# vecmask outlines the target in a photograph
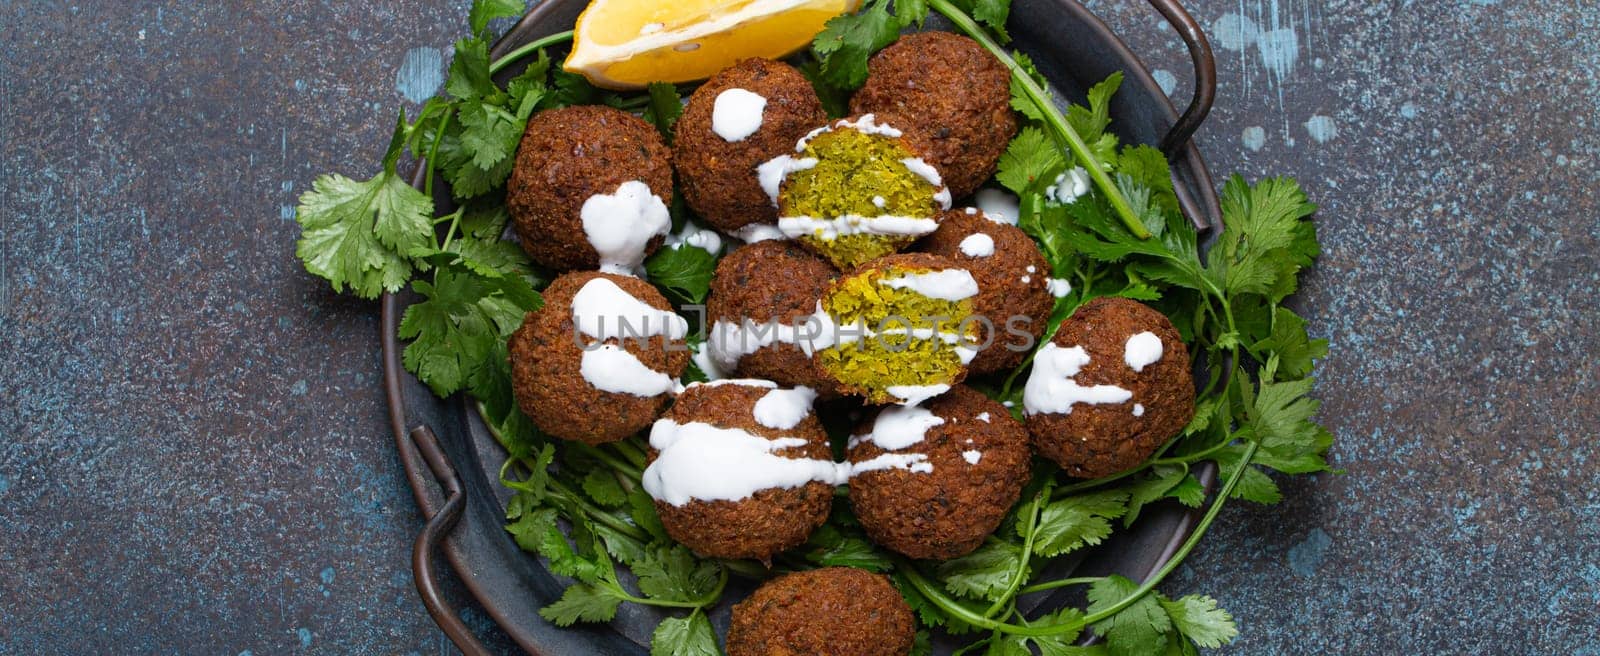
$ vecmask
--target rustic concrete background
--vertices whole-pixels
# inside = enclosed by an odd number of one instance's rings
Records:
[[[419,522],[388,436],[379,384],[376,305],[334,295],[301,271],[293,256],[293,201],[319,172],[369,173],[399,105],[433,93],[467,1],[267,2],[7,3],[0,10],[0,595],[0,654],[115,653],[452,653],[412,593],[406,553]],[[1600,392],[1596,289],[1600,284],[1599,9],[1530,0],[1192,0],[1220,52],[1222,86],[1217,110],[1199,137],[1215,171],[1298,176],[1318,203],[1325,253],[1299,300],[1316,333],[1333,341],[1318,387],[1325,421],[1340,437],[1333,459],[1350,473],[1287,482],[1281,506],[1232,509],[1168,591],[1209,591],[1238,616],[1245,635],[1227,653],[1600,653]],[[1184,97],[1188,70],[1175,37],[1140,3],[1090,1]]]

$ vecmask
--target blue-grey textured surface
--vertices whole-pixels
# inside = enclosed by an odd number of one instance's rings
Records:
[[[450,653],[414,596],[406,555],[419,522],[384,423],[374,305],[334,295],[301,271],[293,256],[293,201],[319,171],[368,174],[398,106],[433,93],[465,15],[466,0],[350,3],[273,0],[245,3],[7,3],[0,10],[0,487],[0,654],[115,653]],[[1218,45],[1222,85],[1216,113],[1199,135],[1214,171],[1298,176],[1318,203],[1325,252],[1299,299],[1315,333],[1333,341],[1318,387],[1325,422],[1341,437],[1333,457],[1349,474],[1285,482],[1286,502],[1273,508],[1233,507],[1167,590],[1210,592],[1238,616],[1244,633],[1230,654],[1435,653],[1600,654],[1600,302],[1600,126],[1600,11],[1585,4],[1506,0],[1195,0],[1191,5]],[[1190,77],[1176,37],[1139,3],[1091,1],[1182,98]]]

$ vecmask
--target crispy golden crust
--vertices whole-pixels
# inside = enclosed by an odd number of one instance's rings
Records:
[[[1042,335],[1056,299],[1050,295],[1050,264],[1039,251],[1039,245],[1018,227],[988,220],[979,212],[968,214],[965,208],[957,208],[945,213],[939,221],[939,229],[916,244],[916,250],[949,258],[972,274],[978,282],[978,297],[972,300],[973,313],[986,319],[978,324],[985,332],[978,342],[986,345],[968,367],[975,376],[1012,368],[1020,364]],[[977,233],[988,235],[994,242],[994,255],[974,257],[961,250],[961,241]]]
[[[508,343],[511,364],[513,392],[520,407],[542,431],[563,439],[595,444],[619,440],[648,427],[660,414],[671,394],[646,397],[602,391],[591,386],[581,375],[583,348],[579,343],[571,312],[572,297],[591,279],[603,277],[617,284],[620,288],[653,307],[666,310],[672,307],[652,285],[636,278],[593,272],[575,272],[558,277],[545,291],[545,306],[527,314],[521,327],[511,337]],[[685,343],[678,339],[668,351],[664,338],[656,337],[647,344],[639,340],[626,340],[624,347],[648,367],[677,378],[688,363]]]
[[[894,125],[910,127],[907,134],[927,152],[956,199],[969,195],[993,175],[999,158],[1018,129],[1017,121],[1010,107],[1010,76],[1004,65],[972,39],[944,31],[928,31],[907,35],[869,59],[869,74],[863,87],[851,98],[851,113],[875,112],[891,119],[905,117]]]
[[[820,481],[791,489],[767,489],[739,502],[695,500],[678,507],[658,500],[655,504],[661,520],[669,535],[701,556],[723,558],[749,558],[767,562],[776,554],[805,542],[811,532],[827,520],[833,497],[833,487]],[[813,412],[791,430],[777,430],[757,423],[753,414],[755,405],[771,388],[731,384],[689,386],[665,416],[678,423],[703,422],[722,428],[739,428],[765,438],[795,437],[807,440],[807,445],[777,452],[788,457],[832,460],[826,432]],[[653,462],[658,453],[652,449],[649,459]]]
[[[1098,298],[1084,305],[1064,321],[1052,341],[1060,347],[1083,346],[1091,360],[1074,379],[1082,386],[1113,384],[1133,392],[1130,400],[1117,404],[1074,404],[1071,413],[1030,415],[1026,421],[1036,452],[1060,464],[1069,475],[1087,478],[1105,477],[1137,465],[1183,428],[1193,416],[1195,392],[1188,353],[1175,328],[1163,314],[1139,302],[1122,298]],[[1163,341],[1163,358],[1137,373],[1124,362],[1125,345],[1129,337],[1144,331],[1152,332]],[[1143,406],[1143,416],[1133,415],[1135,403]]]
[[[745,59],[713,76],[691,95],[675,127],[674,160],[685,201],[711,226],[730,233],[750,223],[776,224],[777,210],[758,182],[756,166],[774,157],[792,152],[799,138],[828,119],[811,85],[799,72],[787,64],[764,59]],[[711,130],[716,96],[735,87],[766,97],[761,126],[755,133],[738,142],[728,142]]]
[[[835,567],[793,573],[770,580],[733,609],[727,640],[727,656],[903,656],[910,651],[916,635],[911,609],[886,577],[857,569]]]
[[[673,197],[671,153],[656,129],[633,115],[606,106],[574,106],[539,112],[530,119],[516,154],[516,162],[507,184],[506,205],[525,252],[539,264],[556,270],[597,269],[600,258],[589,242],[582,223],[581,207],[592,195],[613,193],[624,182],[640,180],[669,207]],[[655,250],[662,239],[654,239],[646,252]]]
[[[870,538],[884,547],[915,559],[949,559],[971,553],[998,527],[1028,481],[1031,455],[1026,428],[1002,405],[967,386],[957,386],[923,406],[945,422],[926,431],[924,441],[899,452],[925,454],[934,470],[923,473],[894,468],[861,473],[852,479],[849,492],[852,507]],[[887,453],[873,442],[864,441],[850,451],[850,462],[862,463]],[[868,418],[855,432],[864,435],[872,429],[874,418]],[[981,454],[975,464],[967,460],[964,454],[972,450]],[[987,412],[987,421],[978,418]]]
[[[763,241],[738,248],[720,260],[714,273],[706,309],[708,322],[726,321],[739,324],[744,318],[764,328],[769,324],[802,325],[805,319],[814,313],[822,292],[838,274],[835,268],[791,241]],[[832,382],[797,345],[774,343],[741,358],[734,374],[743,377],[771,380],[785,386],[807,385],[827,397],[837,393]]]

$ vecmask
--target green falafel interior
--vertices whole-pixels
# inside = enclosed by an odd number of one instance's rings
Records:
[[[1031,61],[1004,48],[1007,2],[867,0],[858,12],[831,20],[799,67],[834,107],[871,74],[870,56],[935,10],[1007,66],[1021,129],[998,161],[990,195],[1002,188],[1018,200],[1017,225],[1037,243],[1057,298],[1043,342],[1080,307],[1104,296],[1137,299],[1163,314],[1192,359],[1205,374],[1196,385],[1192,419],[1141,462],[1105,477],[1079,480],[1036,458],[1030,480],[993,535],[968,553],[939,562],[911,560],[872,542],[848,503],[837,503],[803,545],[772,555],[771,563],[788,571],[844,566],[886,574],[915,612],[919,637],[912,652],[925,653],[931,637],[994,653],[1065,653],[1085,631],[1094,631],[1117,654],[1188,653],[1229,643],[1239,632],[1231,616],[1205,595],[1168,596],[1159,590],[1232,499],[1269,504],[1282,498],[1274,476],[1324,473],[1333,436],[1315,423],[1311,373],[1328,348],[1284,302],[1318,253],[1312,205],[1292,179],[1228,180],[1221,196],[1226,229],[1208,250],[1176,204],[1168,163],[1149,145],[1121,145],[1107,129],[1120,73],[1093,88],[1084,103],[1060,112]],[[597,446],[554,439],[517,408],[506,341],[535,309],[550,278],[509,239],[504,190],[531,115],[551,109],[596,104],[642,114],[670,141],[684,89],[660,84],[638,94],[603,91],[553,65],[545,52],[571,34],[557,34],[491,62],[488,19],[518,13],[507,3],[476,0],[474,35],[457,43],[445,96],[428,101],[410,121],[402,114],[377,174],[366,181],[323,175],[299,200],[297,254],[311,273],[367,299],[408,289],[415,296],[400,324],[405,367],[441,397],[466,392],[507,453],[500,481],[514,492],[506,510],[507,532],[571,586],[539,614],[556,625],[611,621],[625,602],[670,612],[654,635],[653,654],[710,654],[719,648],[707,614],[724,599],[729,576],[768,577],[764,562],[701,557],[670,538],[642,478],[653,454],[643,432]],[[965,355],[948,336],[965,337],[959,319],[973,313],[971,301],[884,282],[949,269],[925,266],[872,267],[925,232],[823,231],[799,240],[843,266],[860,268],[820,302],[837,323],[868,325],[898,317],[906,330],[832,344],[816,353],[821,368],[872,401],[915,401],[890,389],[955,385],[965,373]],[[805,145],[816,166],[790,171],[783,192],[786,217],[891,216],[930,221],[943,209],[939,183],[918,171],[906,142],[860,131],[821,131]],[[1053,578],[1047,561],[1093,547],[1164,499],[1205,511],[1176,555],[1143,582],[1117,576]],[[693,321],[692,305],[704,300],[720,250],[681,240],[646,259],[643,272]],[[965,382],[1020,416],[1033,356],[1013,369]],[[1030,615],[1018,597],[1073,586],[1085,586],[1088,606]],[[680,200],[665,193],[675,232],[703,225]],[[852,421],[817,411],[841,452]],[[397,164],[404,153],[419,161],[421,189],[404,184]],[[492,76],[520,62],[527,68],[501,87]],[[1198,474],[1214,462],[1221,486],[1210,491]],[[926,470],[920,464],[891,472],[908,478]],[[1082,364],[1076,352],[1056,368],[1063,371]],[[987,456],[955,451],[973,466]],[[889,453],[889,462],[910,463],[910,454]],[[698,347],[703,331],[692,328],[687,342]],[[1084,194],[1060,193],[1086,179]],[[706,377],[692,365],[684,382]]]

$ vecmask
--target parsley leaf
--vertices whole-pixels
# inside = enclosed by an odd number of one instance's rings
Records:
[[[684,546],[659,547],[633,566],[640,590],[646,595],[652,598],[681,602],[701,599],[713,591],[718,581],[720,567],[712,561],[697,560]]]
[[[472,34],[481,34],[486,30],[489,22],[495,19],[517,17],[526,11],[524,0],[474,0],[469,12],[469,24]]]
[[[662,621],[652,635],[650,656],[720,656],[714,631],[709,621],[704,614],[697,610],[685,618],[669,618]]]
[[[889,12],[889,0],[871,0],[866,9],[856,14],[845,14],[831,18],[813,40],[813,50],[822,62],[821,77],[831,85],[843,89],[860,88],[867,76],[867,62],[871,55],[895,41],[906,23]]]
[[[1187,595],[1175,601],[1163,599],[1158,601],[1171,620],[1173,625],[1181,634],[1203,648],[1217,648],[1232,641],[1239,633],[1230,613],[1218,607],[1217,601],[1209,596],[1197,595]]]
[[[615,616],[621,599],[602,587],[580,583],[568,587],[561,598],[539,610],[539,614],[548,621],[565,628],[579,622],[610,622]]]
[[[380,173],[366,181],[356,181],[334,173],[316,178],[312,189],[300,196],[295,218],[303,230],[295,252],[309,272],[328,280],[337,292],[348,286],[362,298],[374,298],[385,291],[398,291],[410,277],[413,267],[407,256],[431,245],[433,237],[432,221],[433,201],[400,178],[395,168],[405,136],[406,123],[403,114],[397,123]]]
[[[644,120],[655,126],[668,144],[672,143],[674,136],[674,124],[684,111],[681,97],[673,83],[654,82],[649,85],[647,90],[649,102],[643,113]]]
[[[1005,541],[989,541],[973,553],[940,563],[938,572],[947,589],[956,594],[980,599],[991,600],[1004,593],[1017,570],[1021,557],[1021,547]]]
[[[459,100],[474,100],[494,96],[501,93],[491,79],[489,59],[488,55],[489,43],[485,38],[469,37],[457,41],[454,46],[454,55],[451,62],[445,88],[449,95]]]
[[[1301,188],[1292,180],[1278,178],[1264,180],[1252,187],[1235,175],[1225,186],[1221,201],[1226,229],[1209,256],[1207,273],[1220,281],[1219,286],[1233,294],[1255,293],[1261,294],[1293,288],[1284,281],[1294,279],[1303,265],[1316,255],[1314,235],[1308,242],[1301,221],[1314,213],[1316,206],[1308,202]]]
[[[1058,147],[1042,130],[1032,126],[1022,128],[999,159],[996,180],[1018,196],[1041,193],[1065,167],[1066,163]]]
[[[650,280],[668,291],[673,296],[684,303],[697,304],[705,300],[718,258],[705,249],[685,244],[680,244],[659,249],[646,260],[645,269]]]
[[[1042,556],[1051,557],[1070,552],[1085,546],[1098,544],[1111,534],[1112,528],[1109,520],[1119,518],[1127,512],[1128,494],[1113,490],[1073,496],[1051,502],[1041,512],[1034,543],[1034,552]]]
[[[627,495],[622,488],[612,470],[598,467],[590,470],[584,477],[582,484],[585,493],[599,505],[608,508],[612,508],[624,505],[627,501]]]
[[[854,535],[847,535],[835,527],[833,523],[828,523],[814,531],[807,544],[810,548],[806,553],[806,560],[824,567],[833,566],[852,567],[877,572],[888,572],[894,567],[892,561],[869,541],[862,537]]]
[[[1168,615],[1154,596],[1148,594],[1111,617],[1094,625],[1095,630],[1106,638],[1109,652],[1115,656],[1141,656],[1163,653],[1167,643],[1166,635],[1172,625]],[[1090,601],[1089,612],[1096,613],[1113,606],[1137,590],[1139,584],[1119,575],[1112,575],[1094,583],[1086,593]]]

